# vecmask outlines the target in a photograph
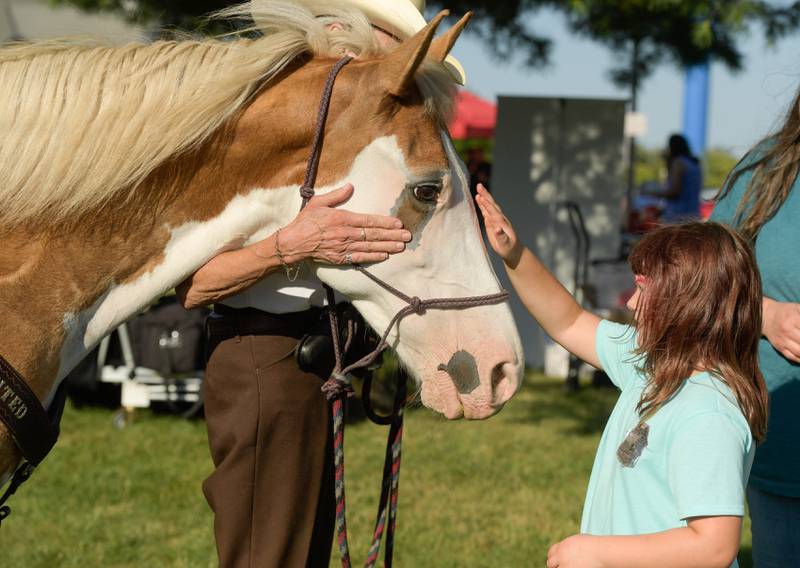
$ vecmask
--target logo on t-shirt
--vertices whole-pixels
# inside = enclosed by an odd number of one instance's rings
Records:
[[[647,447],[648,439],[649,427],[647,423],[641,422],[630,431],[617,449],[617,456],[619,461],[623,467],[635,467],[636,464],[643,451]]]

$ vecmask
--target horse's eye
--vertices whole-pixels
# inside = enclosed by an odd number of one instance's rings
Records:
[[[422,184],[414,187],[414,195],[416,199],[424,203],[433,204],[437,202],[441,189],[438,185],[428,184]]]

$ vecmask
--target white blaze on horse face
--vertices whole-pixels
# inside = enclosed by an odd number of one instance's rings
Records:
[[[484,418],[496,413],[520,386],[524,359],[518,334],[508,304],[502,304],[446,311],[430,310],[424,316],[410,315],[388,337],[402,361],[420,383],[423,404],[451,418]],[[501,291],[480,233],[466,178],[466,169],[457,155],[447,134],[443,133],[442,138],[449,162],[441,201],[414,235],[415,246],[383,263],[369,267],[370,271],[406,294],[422,298],[461,297],[492,294]],[[408,164],[394,137],[375,140],[371,146],[376,152],[359,156],[366,158],[360,165],[358,159],[349,179],[357,189],[352,202],[347,204],[348,209],[386,214],[419,177],[415,175],[413,164]],[[348,270],[319,267],[318,276],[351,299],[373,328],[381,332],[404,303],[363,276]]]

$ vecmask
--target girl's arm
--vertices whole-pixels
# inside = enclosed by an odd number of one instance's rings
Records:
[[[560,283],[544,266],[532,252],[520,243],[510,223],[483,185],[479,185],[476,201],[484,217],[487,234],[491,246],[504,260],[506,270],[515,290],[525,306],[552,339],[577,356],[597,368],[602,368],[596,352],[595,337],[600,318],[583,309]]]
[[[742,518],[735,515],[691,518],[686,527],[646,535],[628,536],[604,536],[576,535],[552,546],[548,554],[546,568],[729,568],[737,556],[741,535]]]

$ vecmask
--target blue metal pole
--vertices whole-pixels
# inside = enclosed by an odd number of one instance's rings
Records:
[[[709,86],[710,64],[706,62],[686,68],[683,127],[684,135],[689,143],[692,153],[700,158],[705,151],[707,136]]]

